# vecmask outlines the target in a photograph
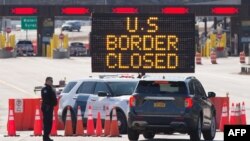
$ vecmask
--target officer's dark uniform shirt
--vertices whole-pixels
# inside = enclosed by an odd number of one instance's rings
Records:
[[[41,94],[42,100],[42,104],[45,105],[50,106],[52,107],[57,105],[57,101],[56,94],[52,87],[46,84],[45,85],[45,86],[42,90]]]

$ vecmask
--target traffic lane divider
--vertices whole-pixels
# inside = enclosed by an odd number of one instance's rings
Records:
[[[12,106],[14,110],[14,114],[16,129],[18,131],[33,130],[34,126],[34,121],[36,106],[39,105],[37,106],[41,107],[41,98],[34,98],[32,99],[9,99],[9,107],[11,107]],[[220,122],[223,104],[225,102],[227,103],[227,107],[229,110],[229,98],[228,96],[226,97],[220,97],[210,98],[210,101],[214,104],[216,111],[216,126],[218,130],[219,128]],[[57,118],[56,117],[57,123],[57,129],[59,130],[63,130],[64,128],[64,124]],[[58,112],[57,114],[58,109],[58,105],[53,109],[57,112],[55,112],[55,116],[58,117]],[[41,119],[43,119],[43,117],[41,114]]]
[[[20,131],[33,130],[34,126],[36,106],[39,106],[40,109],[41,105],[41,98],[35,98],[31,99],[9,99],[9,108],[12,106],[14,110],[14,116],[16,128],[17,131]],[[56,117],[57,125],[57,129],[61,130],[64,129],[64,124],[57,118]],[[58,117],[57,110],[58,112],[58,105],[53,109],[57,112],[55,112],[55,116]],[[42,113],[41,115],[41,119],[43,119]]]
[[[211,102],[212,102],[215,107],[216,111],[216,129],[219,129],[221,120],[221,115],[223,107],[223,103],[227,103],[226,104],[228,110],[229,108],[229,100],[228,93],[226,97],[219,97],[209,98]],[[229,115],[229,110],[227,111],[227,115]]]

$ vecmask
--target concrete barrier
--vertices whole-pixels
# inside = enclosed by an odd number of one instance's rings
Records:
[[[35,98],[33,99],[9,99],[9,107],[13,107],[14,111],[14,117],[16,126],[16,130],[19,131],[33,130],[34,126],[35,116],[36,106],[42,107],[41,106],[41,99],[39,98]],[[57,121],[57,129],[61,130],[64,129],[64,126],[62,122],[60,122],[58,118],[54,119]],[[56,111],[58,111],[58,105],[53,109]],[[55,117],[58,117],[57,112],[56,113]],[[41,119],[43,119],[43,117],[41,114]]]
[[[11,58],[16,57],[16,50],[15,49],[12,51],[8,51],[3,48],[1,49],[0,50],[0,58]]]
[[[215,106],[216,112],[216,128],[219,129],[219,128],[221,117],[223,105],[224,101],[225,103],[226,101],[227,109],[229,109],[229,97],[227,96],[225,97],[218,97],[210,98],[210,100],[213,104]],[[229,116],[229,110],[227,111],[228,113]]]
[[[65,51],[55,50],[53,52],[53,59],[60,59],[69,58],[70,56],[70,55],[69,51]]]

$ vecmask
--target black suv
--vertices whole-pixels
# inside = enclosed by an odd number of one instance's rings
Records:
[[[79,33],[81,29],[81,23],[78,21],[68,21],[64,23],[61,28],[62,28],[62,31],[66,30],[71,31],[77,30]]]
[[[74,42],[70,43],[70,47],[69,45],[70,51],[70,55],[73,56],[82,56],[87,55],[87,49],[83,43],[79,42]]]
[[[140,80],[133,95],[130,98],[129,102],[128,125],[128,136],[129,140],[138,140],[140,134],[143,134],[144,138],[149,139],[153,139],[156,133],[172,134],[176,132],[183,133],[183,134],[188,133],[191,141],[200,141],[202,132],[205,140],[213,140],[215,136],[216,132],[216,111],[214,106],[209,100],[210,97],[215,97],[215,92],[208,92],[208,97],[201,83],[194,77],[184,77],[186,78],[178,77],[163,77],[159,79],[153,78],[147,78]]]
[[[30,56],[34,56],[34,51],[32,43],[30,40],[19,40],[16,45],[17,53],[18,56],[23,56],[25,55]]]

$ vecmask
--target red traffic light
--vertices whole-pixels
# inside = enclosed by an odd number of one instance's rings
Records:
[[[81,7],[65,7],[61,9],[61,13],[67,15],[82,15],[90,13],[89,12],[89,8]]]
[[[17,8],[13,8],[11,9],[11,13],[15,14],[16,15],[32,15],[37,13],[38,12],[37,8],[29,7],[19,7]]]
[[[238,14],[239,13],[239,9],[235,7],[215,7],[211,9],[211,12],[214,14],[223,15],[223,14],[227,15],[231,15]]]
[[[164,7],[166,8],[162,8],[162,13],[167,14],[188,14],[189,12],[189,8],[183,7]]]
[[[112,12],[115,13],[125,14],[126,13],[138,13],[138,8],[128,7],[118,7],[116,8],[112,8]]]

